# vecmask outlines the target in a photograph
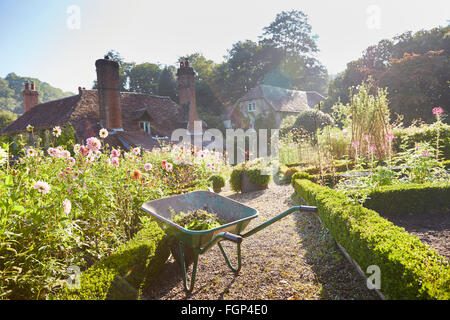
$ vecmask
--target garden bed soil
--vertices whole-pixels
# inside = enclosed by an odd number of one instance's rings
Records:
[[[450,261],[450,213],[423,213],[425,214],[405,215],[393,217],[394,216],[387,216],[385,217],[396,225],[404,228],[410,233],[419,237],[421,241],[437,251],[441,255],[445,257]]]
[[[183,287],[180,267],[171,257],[162,272],[145,293],[145,299],[205,299],[209,300],[226,299],[246,300],[251,299],[333,299],[379,299],[375,292],[367,289],[366,282],[341,253],[326,228],[321,225],[317,216],[313,213],[294,213],[252,236],[245,239],[242,244],[242,269],[237,276],[228,268],[217,245],[199,257],[196,283],[192,293],[186,293]],[[291,207],[298,204],[298,199],[293,196],[294,192],[290,185],[278,185],[271,183],[268,189],[244,194],[233,194],[228,186],[220,194],[259,210],[259,216],[251,221],[246,230],[250,230],[254,227]],[[236,262],[235,244],[224,241],[224,247],[230,255],[230,261]]]

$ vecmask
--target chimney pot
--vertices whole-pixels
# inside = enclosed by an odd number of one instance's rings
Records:
[[[79,95],[81,95],[82,91],[82,89],[83,88],[79,87],[78,88]]]
[[[189,62],[186,58],[185,62],[185,66],[188,67],[189,67]]]
[[[180,67],[184,67],[184,62],[182,60],[180,63]]]
[[[34,82],[31,82],[31,90],[34,91],[35,90],[35,86]]]
[[[27,80],[25,83],[25,90],[29,90],[29,84]]]

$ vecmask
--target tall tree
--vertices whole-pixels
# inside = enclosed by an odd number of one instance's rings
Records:
[[[129,80],[129,91],[134,92],[140,93],[155,94],[158,92],[158,80],[160,76],[161,72],[160,66],[156,64],[150,63],[135,64],[127,73]]]
[[[175,77],[175,67],[171,66],[165,66],[161,72],[158,81],[158,95],[163,96],[169,96],[173,101],[177,102],[178,100],[177,87],[177,83]]]
[[[285,56],[289,53],[306,54],[312,54],[318,51],[318,49],[314,39],[311,33],[312,29],[310,24],[308,22],[308,16],[301,11],[293,10],[289,11],[283,11],[276,16],[275,20],[268,26],[263,29],[264,31],[262,38],[262,43],[276,46],[283,49]]]

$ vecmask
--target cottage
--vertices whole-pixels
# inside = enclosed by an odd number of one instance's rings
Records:
[[[164,96],[126,92],[120,92],[119,67],[118,63],[107,58],[97,60],[95,64],[97,73],[98,90],[86,90],[79,87],[77,95],[44,103],[38,104],[38,94],[33,85],[26,84],[23,92],[24,100],[24,114],[1,131],[0,134],[15,135],[26,131],[28,125],[33,126],[36,130],[45,129],[51,129],[56,126],[70,126],[74,128],[76,140],[80,143],[84,143],[86,139],[92,136],[97,136],[100,128],[107,128],[110,134],[105,140],[110,146],[119,147],[128,150],[134,146],[138,146],[149,149],[159,145],[162,140],[168,141],[173,130],[180,128],[186,128],[189,133],[193,133],[194,123],[198,118],[196,109],[194,72],[188,61],[181,62],[177,74],[178,78],[179,104]]]
[[[292,90],[266,85],[259,85],[246,93],[243,97],[238,100],[229,114],[228,119],[224,121],[225,126],[244,127],[254,128],[258,118],[263,119],[272,118],[276,127],[278,129],[283,118],[290,115],[296,115],[317,105],[321,101],[326,98],[314,91],[300,91]]]

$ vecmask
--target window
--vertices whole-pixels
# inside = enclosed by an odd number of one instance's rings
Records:
[[[250,102],[248,105],[248,110],[249,112],[253,112],[256,111],[256,103],[254,102]]]
[[[146,133],[151,134],[151,126],[149,121],[140,121],[139,124],[140,128],[143,129]]]

